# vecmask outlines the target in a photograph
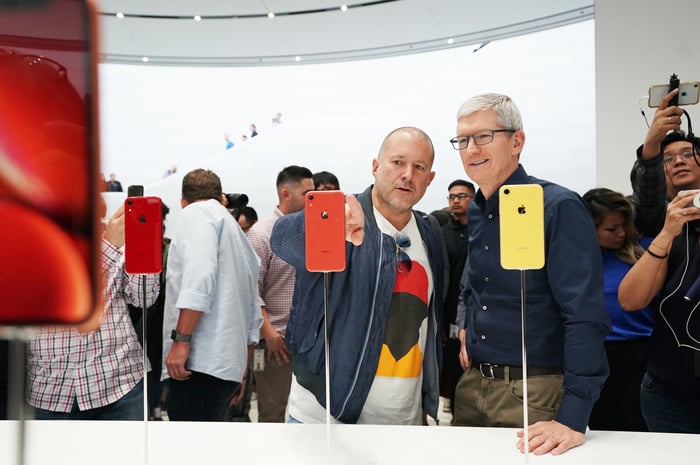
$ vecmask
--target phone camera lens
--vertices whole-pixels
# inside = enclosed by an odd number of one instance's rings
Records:
[[[308,200],[313,200],[314,196],[313,198],[313,195],[309,194],[311,195],[308,195]]]
[[[506,189],[503,191],[505,195],[509,195],[510,194],[510,190],[508,189]]]

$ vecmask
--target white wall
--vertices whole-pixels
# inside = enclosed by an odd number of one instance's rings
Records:
[[[649,85],[667,83],[670,75],[676,72],[682,81],[700,81],[700,3],[696,0],[595,0],[596,101],[597,141],[597,173],[598,185],[630,193],[629,172],[635,157],[635,150],[643,141],[648,129],[639,109],[639,98],[646,95]],[[697,105],[685,107],[695,124],[695,133],[700,135],[700,111]],[[655,112],[642,103],[650,124]],[[683,129],[687,130],[684,119]]]
[[[493,91],[512,95],[522,111],[527,139],[522,161],[533,175],[562,183],[582,193],[595,185],[595,138],[593,21],[586,22],[491,43],[476,53],[469,47],[377,60],[318,65],[253,68],[176,68],[143,66],[109,65],[100,66],[100,90],[103,172],[116,172],[123,185],[146,184],[146,194],[160,195],[173,210],[168,222],[169,231],[177,222],[180,177],[160,180],[162,173],[175,162],[181,174],[195,167],[210,167],[221,175],[226,192],[245,192],[261,216],[268,216],[276,203],[274,183],[277,173],[288,164],[303,164],[313,171],[328,170],[339,176],[343,190],[357,193],[372,182],[370,166],[383,138],[390,130],[403,125],[419,126],[431,136],[436,148],[435,179],[418,208],[429,211],[445,206],[447,186],[453,179],[466,177],[457,154],[447,141],[455,135],[456,111],[463,100],[480,92]],[[260,136],[243,144],[238,139],[252,121],[258,124]],[[232,150],[224,151],[223,132],[230,132],[237,145]],[[279,110],[285,122],[275,129],[270,128],[270,118]]]

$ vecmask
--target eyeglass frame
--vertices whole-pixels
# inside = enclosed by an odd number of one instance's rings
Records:
[[[478,146],[490,144],[494,139],[496,133],[508,133],[512,134],[516,132],[516,129],[486,129],[477,132],[471,135],[457,136],[449,140],[455,150],[466,150],[469,146],[469,141],[471,138],[474,142],[474,144]],[[490,138],[486,141],[481,142],[477,142],[476,137],[478,135],[485,135],[485,133],[490,133]],[[466,141],[466,145],[464,147],[460,147],[460,141]]]
[[[679,158],[682,160],[689,160],[694,159],[696,155],[694,150],[690,148],[690,151],[682,153],[670,155],[662,155],[662,161],[665,166],[670,166],[674,164],[677,158]]]
[[[450,201],[457,199],[462,200],[464,200],[468,198],[472,198],[475,197],[471,194],[462,192],[463,193],[454,194],[450,194],[447,196],[447,200]]]

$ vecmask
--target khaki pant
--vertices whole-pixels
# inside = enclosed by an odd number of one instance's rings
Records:
[[[292,373],[291,363],[284,364],[280,366],[273,360],[267,361],[267,350],[265,356],[265,363],[264,370],[260,371],[255,371],[255,387],[257,396],[258,416],[258,422],[271,422],[284,423],[286,419],[285,413],[291,385]],[[258,344],[258,348],[265,348],[265,344],[263,340]]]
[[[504,379],[489,379],[483,378],[478,368],[470,367],[461,377],[456,387],[453,425],[459,426],[496,427],[523,427],[523,382],[519,379],[515,380],[509,379],[507,367]],[[528,424],[555,419],[563,393],[563,374],[528,377]]]

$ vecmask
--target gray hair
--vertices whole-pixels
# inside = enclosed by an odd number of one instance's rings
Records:
[[[493,110],[498,116],[498,122],[503,128],[517,130],[523,129],[521,115],[518,108],[511,98],[503,94],[489,93],[485,93],[473,97],[463,103],[460,107],[457,114],[457,120],[478,111]]]

